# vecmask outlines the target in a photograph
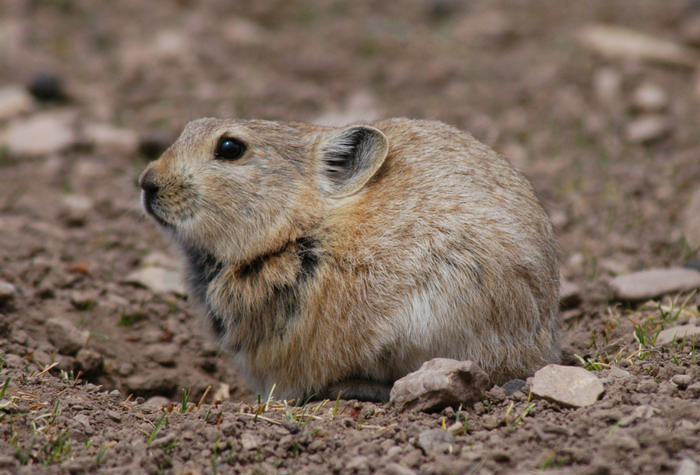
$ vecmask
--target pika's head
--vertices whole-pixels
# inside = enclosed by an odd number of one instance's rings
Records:
[[[212,119],[207,118],[190,122],[177,140],[159,159],[148,166],[141,175],[142,203],[145,210],[175,241],[187,248],[193,247],[208,252],[222,260],[246,259],[274,246],[298,237],[317,224],[334,205],[361,191],[382,164],[388,152],[387,137],[376,128],[363,125],[337,129],[306,124]]]

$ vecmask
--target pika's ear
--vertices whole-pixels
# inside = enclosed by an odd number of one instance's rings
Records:
[[[322,188],[331,198],[341,198],[354,194],[365,185],[381,166],[387,155],[389,146],[387,137],[378,129],[368,126],[353,126],[334,133],[321,147],[321,160]]]

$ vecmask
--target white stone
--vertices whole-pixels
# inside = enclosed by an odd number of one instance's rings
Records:
[[[691,459],[686,457],[680,462],[675,471],[675,475],[697,475],[700,473],[700,469],[697,464]]]
[[[11,118],[29,110],[33,104],[33,99],[26,89],[20,86],[13,85],[11,86],[7,86],[0,89],[0,120],[3,120]]]
[[[595,403],[604,391],[604,386],[597,376],[582,368],[557,365],[550,364],[536,372],[532,381],[531,392],[536,396],[559,403],[566,406],[579,407],[589,406]]]
[[[579,32],[579,40],[586,47],[604,56],[617,59],[644,61],[695,68],[699,61],[698,54],[692,49],[675,42],[645,34],[628,28],[599,24],[586,26]]]
[[[0,304],[7,302],[13,299],[17,291],[16,287],[12,284],[8,282],[0,280]]]
[[[173,270],[160,267],[151,266],[133,272],[127,276],[124,282],[138,284],[156,292],[163,293],[173,293],[181,295],[185,294],[186,290],[183,284],[182,278],[180,273]]]
[[[657,112],[665,109],[668,104],[668,97],[666,93],[662,88],[655,84],[649,83],[644,83],[635,90],[633,96],[633,105],[638,109],[650,112]]]
[[[141,260],[141,264],[145,267],[153,266],[157,267],[161,267],[171,269],[178,269],[178,261],[170,256],[164,253],[157,251],[155,251],[148,254]]]
[[[700,288],[700,272],[692,269],[682,268],[670,268],[666,269],[652,269],[635,272],[614,278],[609,284],[617,299],[631,301],[641,301],[667,294],[682,292]]]
[[[659,140],[667,136],[672,131],[672,125],[670,121],[667,117],[658,115],[645,115],[639,117],[628,123],[625,131],[628,142],[643,144]]]
[[[11,155],[40,155],[58,152],[74,144],[76,140],[76,136],[73,126],[73,114],[61,113],[45,113],[24,120],[11,123],[6,136],[8,151]]]
[[[96,147],[97,150],[107,153],[125,154],[126,155],[133,154],[138,150],[139,142],[138,134],[133,130],[115,127],[110,124],[104,123],[91,123],[86,126],[84,130],[85,139]]]
[[[681,215],[681,226],[684,237],[690,247],[695,248],[700,247],[700,187],[696,189]]]
[[[257,448],[261,444],[258,438],[249,432],[244,432],[240,438],[241,443],[244,449],[249,450]]]

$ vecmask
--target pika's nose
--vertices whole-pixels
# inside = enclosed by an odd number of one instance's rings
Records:
[[[140,186],[145,193],[148,198],[152,197],[158,192],[159,188],[154,179],[154,173],[153,168],[142,175],[140,182]]]

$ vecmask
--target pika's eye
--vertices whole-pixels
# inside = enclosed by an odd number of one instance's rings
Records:
[[[236,139],[223,137],[219,142],[215,151],[215,158],[225,160],[234,160],[240,158],[244,153],[246,149],[244,144]]]

